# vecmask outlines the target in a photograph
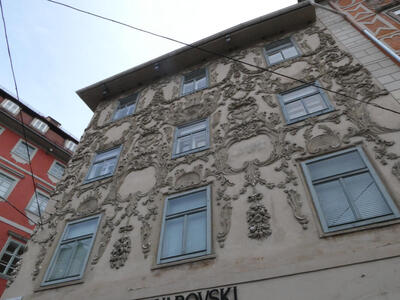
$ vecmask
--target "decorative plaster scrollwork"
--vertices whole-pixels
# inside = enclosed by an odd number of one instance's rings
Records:
[[[217,240],[221,248],[223,248],[225,243],[225,241],[230,230],[231,225],[232,207],[230,202],[228,202],[222,207],[220,215],[220,226],[221,228],[217,235]]]
[[[306,148],[309,153],[314,154],[321,152],[337,149],[341,146],[341,140],[338,134],[334,132],[331,128],[325,125],[318,125],[319,128],[324,130],[324,133],[316,136],[315,137],[309,136],[305,134],[306,140]]]
[[[301,212],[302,203],[300,199],[300,194],[296,191],[291,189],[283,191],[287,194],[287,199],[290,206],[292,208],[293,214],[295,218],[301,225],[303,229],[307,229],[308,227],[307,223],[308,224],[309,222],[308,217]]]
[[[400,182],[400,161],[398,161],[393,165],[392,169],[392,173]]]

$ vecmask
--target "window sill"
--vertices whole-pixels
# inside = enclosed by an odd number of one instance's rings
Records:
[[[267,57],[266,59],[267,65],[268,67],[277,66],[277,65],[282,64],[286,62],[289,62],[293,60],[298,59],[296,58],[303,56],[300,54],[297,55],[284,60],[274,63],[269,63]]]
[[[322,232],[322,229],[320,229],[320,238],[327,238],[333,236],[341,235],[355,232],[378,228],[389,226],[397,224],[400,224],[400,217],[394,217],[393,219],[389,220],[360,226],[346,229],[342,229],[337,231],[329,232]]]
[[[44,286],[40,286],[34,289],[34,292],[38,292],[46,290],[58,288],[66,286],[74,285],[76,284],[80,284],[84,282],[83,279],[79,279],[75,280],[67,281],[64,282],[52,284],[46,285]]]
[[[186,93],[182,93],[180,96],[180,97],[184,97],[190,95],[191,95],[204,90],[208,88],[209,88],[208,84],[206,87],[199,89]]]
[[[84,180],[84,183],[83,181],[82,185],[86,185],[97,181],[105,179],[109,179],[109,178],[113,177],[114,174],[112,174],[105,176],[91,179],[89,180]]]
[[[194,149],[183,153],[175,154],[172,155],[172,159],[178,159],[178,158],[186,156],[192,154],[204,151],[210,149],[210,146],[207,146],[203,148]]]
[[[293,121],[287,121],[285,117],[286,125],[286,126],[291,127],[289,126],[294,126],[298,125],[298,123],[307,121],[310,117],[311,118],[322,116],[330,113],[339,112],[340,110],[331,108],[332,109],[319,113],[312,114],[305,117],[305,118]]]
[[[204,260],[214,259],[216,258],[216,254],[207,254],[205,255],[192,258],[184,259],[171,262],[158,264],[151,267],[151,270],[155,270],[183,264],[196,262]]]

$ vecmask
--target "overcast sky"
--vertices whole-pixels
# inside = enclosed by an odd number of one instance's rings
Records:
[[[76,95],[75,91],[180,47],[181,45],[142,33],[56,5],[45,0],[2,0],[20,96],[23,101],[44,115],[49,115],[61,123],[63,128],[79,139],[92,116],[92,112],[80,98]],[[58,1],[164,35],[189,43],[193,42],[243,22],[296,3],[296,0],[249,0],[245,1],[211,0],[194,1],[188,0],[58,0]],[[3,30],[0,25],[0,85],[15,94]]]

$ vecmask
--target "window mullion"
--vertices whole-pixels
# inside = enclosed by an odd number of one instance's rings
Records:
[[[187,214],[185,214],[184,217],[183,232],[182,245],[182,249],[181,253],[184,254],[186,254],[186,249],[187,233]]]
[[[339,178],[339,182],[343,190],[346,197],[347,202],[349,203],[349,207],[350,207],[354,215],[358,220],[361,219],[361,215],[359,211],[355,205],[354,200],[350,193],[349,192],[343,179],[344,178]]]

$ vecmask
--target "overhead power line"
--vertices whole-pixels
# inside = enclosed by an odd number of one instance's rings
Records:
[[[76,11],[85,14],[108,21],[125,27],[157,37],[177,43],[210,54],[223,58],[245,65],[259,69],[285,78],[305,84],[314,86],[329,92],[369,105],[400,115],[400,112],[387,107],[382,106],[378,104],[364,101],[359,99],[345,94],[322,86],[318,86],[314,83],[307,82],[303,80],[271,70],[267,68],[243,61],[218,52],[212,51],[196,45],[183,42],[173,38],[146,30],[114,19],[110,18],[75,7],[67,4],[52,0],[45,0],[47,1]]]
[[[22,128],[23,137],[26,145],[26,149],[28,157],[28,162],[30,170],[31,176],[35,197],[37,207],[40,221],[40,225],[43,223],[36,187],[34,176],[29,149],[27,137],[25,129],[25,125],[23,119],[22,109],[20,109],[19,114],[20,119],[20,123]],[[19,93],[13,63],[10,48],[7,32],[7,28],[2,4],[2,0],[0,0],[0,7],[3,25],[9,60],[13,78],[16,94],[17,101],[22,104],[19,98]],[[9,205],[25,216],[25,217],[33,222],[29,217],[18,209],[7,200],[6,201]]]

